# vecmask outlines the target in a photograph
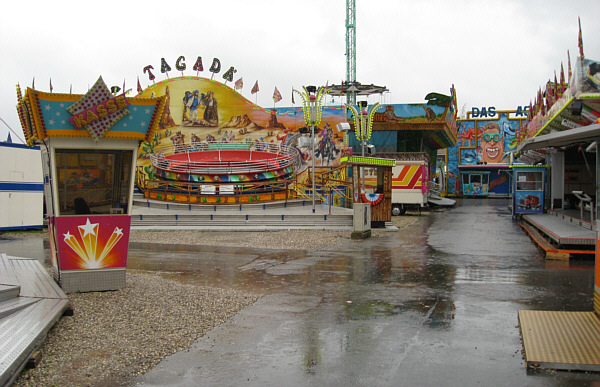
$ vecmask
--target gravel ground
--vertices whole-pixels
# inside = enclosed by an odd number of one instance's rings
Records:
[[[14,386],[122,386],[130,384],[133,377],[150,369],[168,355],[188,348],[196,339],[233,316],[240,310],[256,301],[261,296],[225,289],[183,284],[163,278],[160,274],[127,270],[127,287],[118,291],[68,294],[75,316],[63,317],[49,333],[41,348],[42,359],[36,368],[23,371]],[[135,231],[131,231],[130,242],[233,246],[301,250],[329,248],[344,242],[361,243],[350,238],[351,232],[312,230],[294,230],[270,232]],[[414,216],[394,217],[394,225],[400,229],[413,223],[419,218]],[[44,237],[45,233],[24,232],[7,234],[32,237]],[[389,235],[390,231],[373,230],[373,238]]]

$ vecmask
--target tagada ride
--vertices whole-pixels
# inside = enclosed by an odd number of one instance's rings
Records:
[[[291,187],[297,183],[295,178],[300,168],[300,158],[296,148],[271,143],[241,142],[202,142],[177,144],[158,147],[150,157],[153,179],[143,179],[137,183],[147,199],[190,203],[195,204],[234,204],[289,200],[297,197],[296,191]],[[143,178],[146,174],[138,174]]]

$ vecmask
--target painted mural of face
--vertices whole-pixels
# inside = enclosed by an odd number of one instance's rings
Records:
[[[483,128],[484,132],[479,143],[482,149],[482,162],[493,163],[500,163],[504,155],[504,139],[500,127],[497,123],[487,123]]]

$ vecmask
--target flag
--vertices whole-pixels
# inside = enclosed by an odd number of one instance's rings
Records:
[[[296,104],[295,103],[294,96],[294,90],[292,86],[292,105]]]
[[[143,90],[139,81],[139,75],[137,78],[137,90],[140,95],[143,91]]]
[[[585,59],[584,58],[583,48],[582,33],[580,19],[578,16],[579,28],[578,44],[580,55],[581,60]]]
[[[243,89],[243,79],[240,77],[235,83],[235,90],[242,89]]]
[[[72,94],[72,83],[70,86],[70,94]]]
[[[8,136],[6,142],[8,143],[12,143],[12,140],[10,132],[9,131]]]
[[[572,70],[571,66],[570,53],[568,49],[568,80],[570,85],[572,74]]]
[[[50,93],[52,93],[53,89],[52,82],[51,81],[51,77],[50,80],[49,85],[50,89]]]
[[[124,94],[126,93],[125,84],[125,80],[124,78],[123,86],[122,90]]]
[[[258,80],[257,80],[251,91],[251,94],[254,94],[258,92],[259,90]]]
[[[32,89],[36,90],[35,89],[35,77],[33,77],[32,84]]]
[[[564,68],[563,63],[561,61],[561,65],[560,84],[560,91],[562,95],[566,89],[565,79]]]
[[[272,97],[275,103],[279,102],[282,98],[282,97],[277,87],[275,87],[273,95],[273,97]]]

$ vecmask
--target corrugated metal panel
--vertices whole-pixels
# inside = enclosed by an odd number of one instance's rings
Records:
[[[8,258],[7,255],[2,253],[0,256],[0,284],[7,285],[12,285],[14,286],[18,285],[18,282]]]
[[[7,257],[21,287],[20,296],[25,297],[63,298],[67,297],[57,284],[51,278],[38,260],[25,258]]]
[[[68,307],[69,301],[67,297],[50,276],[39,261],[32,259],[10,257],[0,253],[0,283],[7,286],[2,287],[5,296],[0,301],[0,385],[10,385],[23,367],[33,351],[39,347],[48,332]],[[10,288],[19,289],[18,293]]]

